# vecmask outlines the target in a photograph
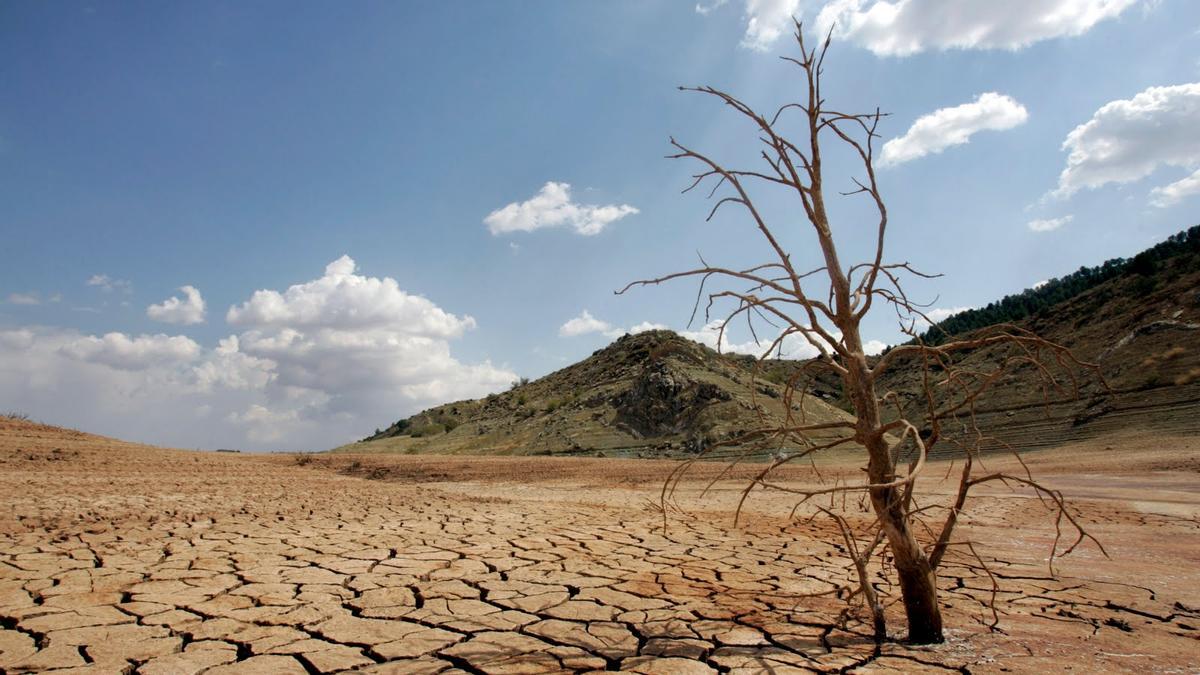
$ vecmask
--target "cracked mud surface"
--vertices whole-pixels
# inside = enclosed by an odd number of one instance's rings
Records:
[[[1058,564],[1058,579],[1048,577],[1045,560],[1054,529],[1036,498],[995,490],[973,501],[967,529],[999,581],[1000,632],[989,630],[992,583],[971,557],[948,558],[940,575],[949,641],[933,647],[874,646],[859,611],[840,621],[845,603],[830,594],[853,579],[827,524],[787,521],[791,503],[777,495],[758,494],[740,527],[730,517],[740,481],[730,481],[703,503],[697,497],[701,479],[685,484],[687,514],[671,514],[667,531],[652,504],[669,464],[606,460],[336,457],[298,465],[294,458],[238,456],[159,450],[40,427],[9,425],[0,432],[0,666],[3,672],[272,673],[524,673],[620,670],[644,673],[787,672],[1016,672],[1079,671],[1195,672],[1200,669],[1200,473],[1153,468],[1196,453],[1195,441],[1154,439],[1128,451],[1146,460],[1123,464],[1085,447],[1034,458],[1035,471],[1066,490],[1114,559],[1106,562],[1095,548],[1084,548]],[[903,634],[902,611],[891,605],[890,630]],[[944,464],[928,473],[937,490],[945,470]],[[812,480],[800,470],[790,480]]]

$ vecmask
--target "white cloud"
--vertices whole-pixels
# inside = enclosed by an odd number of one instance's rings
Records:
[[[617,338],[627,334],[636,334],[648,331],[668,329],[666,325],[644,321],[626,329],[597,318],[586,309],[581,312],[580,316],[570,319],[559,328],[559,337],[574,337],[594,333],[600,333],[609,338]]]
[[[722,7],[727,4],[728,0],[712,0],[706,5],[698,2],[695,6],[695,11],[702,15],[706,15]]]
[[[275,363],[268,359],[256,358],[240,351],[239,339],[235,334],[221,340],[205,361],[192,370],[197,388],[206,392],[221,388],[233,390],[262,390],[275,379]]]
[[[358,276],[353,261],[346,256],[330,264],[322,277],[281,291],[260,290],[229,313],[241,332],[221,339],[214,349],[205,348],[185,336],[108,334],[99,337],[74,331],[31,327],[0,332],[0,408],[22,409],[47,420],[121,437],[174,445],[258,449],[324,449],[362,436],[371,429],[439,403],[505,390],[517,374],[489,363],[463,363],[451,355],[449,340],[475,325],[471,318],[451,315],[424,298],[404,293],[393,279]]]
[[[116,279],[112,278],[106,274],[95,274],[85,282],[87,286],[97,287],[106,292],[120,291],[127,294],[132,292],[132,283],[127,280]]]
[[[67,329],[31,327],[0,331],[0,387],[0,409],[10,407],[27,411],[46,421],[133,440],[185,447],[277,448],[260,442],[263,436],[244,423],[230,421],[229,415],[255,405],[271,406],[275,400],[287,402],[285,394],[266,388],[273,365],[236,355],[236,337],[225,341],[215,350],[206,350],[184,336],[107,334],[98,338]],[[287,429],[289,446],[316,449],[328,447],[348,433],[344,427],[331,432],[313,423]]]
[[[1048,219],[1037,219],[1029,221],[1027,224],[1028,229],[1035,232],[1046,232],[1056,230],[1073,220],[1073,214],[1061,217]]]
[[[793,16],[798,14],[800,7],[800,0],[746,0],[745,15],[747,23],[741,46],[757,51],[766,51],[782,36],[791,32],[793,28]]]
[[[147,307],[146,313],[149,318],[158,321],[173,324],[191,325],[203,323],[205,319],[205,303],[198,289],[188,284],[178,289],[185,295],[184,300],[174,295],[159,304],[154,304]]]
[[[882,147],[880,166],[892,166],[931,154],[940,153],[948,147],[967,143],[973,134],[987,130],[1007,130],[1022,124],[1028,119],[1028,111],[1011,97],[992,92],[987,92],[978,96],[974,102],[936,110],[917,119],[903,136],[890,140]]]
[[[1150,197],[1150,204],[1159,208],[1166,208],[1174,205],[1193,195],[1200,194],[1200,170],[1199,170],[1186,177],[1169,185],[1157,187],[1151,190]]]
[[[589,236],[598,234],[611,223],[627,216],[639,213],[638,209],[629,205],[609,205],[601,206],[577,204],[571,200],[570,184],[550,181],[546,183],[536,195],[527,201],[511,203],[488,214],[483,221],[493,235],[515,232],[528,232],[544,228],[568,225],[581,235]]]
[[[667,325],[644,321],[631,327],[626,331],[630,334],[636,334],[656,330],[666,330],[668,329]]]
[[[848,40],[881,56],[905,56],[932,49],[999,49],[1016,50],[1046,39],[1081,35],[1100,22],[1117,17],[1138,0],[833,0],[824,6],[816,20],[817,31],[823,36],[832,26],[836,37]]]
[[[696,331],[686,330],[678,332],[681,336],[700,343],[724,353],[746,354],[758,357],[770,346],[775,336],[760,335],[760,340],[756,341],[752,338],[744,342],[732,342],[728,331],[722,336],[720,332],[721,321],[715,319]],[[793,334],[784,339],[780,347],[779,354],[782,358],[801,359],[813,358],[819,355],[819,350],[801,336]],[[772,357],[777,355],[772,353]]]
[[[1066,166],[1060,175],[1057,189],[1050,194],[1065,198],[1084,188],[1094,189],[1110,183],[1124,184],[1143,179],[1161,166],[1195,169],[1200,162],[1200,82],[1180,85],[1148,88],[1130,99],[1111,101],[1100,108],[1089,121],[1077,127],[1068,134],[1062,148],[1069,152]],[[1156,189],[1151,194],[1152,204],[1169,204],[1195,191],[1194,176]]]
[[[131,336],[117,332],[97,337],[66,329],[29,327],[0,331],[0,398],[0,408],[21,409],[45,421],[141,441],[153,441],[195,447],[195,443],[209,440],[236,443],[241,434],[221,436],[222,430],[196,421],[195,408],[208,402],[218,406],[222,399],[198,399],[192,369],[206,357],[199,345],[182,336],[151,335]]]
[[[431,301],[402,291],[394,279],[359,276],[354,261],[345,255],[327,266],[322,278],[289,287],[285,292],[258,290],[241,306],[229,308],[227,320],[244,330],[229,350],[274,364],[271,386],[311,400],[312,409],[301,414],[307,418],[348,413],[359,419],[390,418],[431,405],[456,399],[480,396],[506,387],[517,375],[487,362],[473,365],[461,363],[450,355],[449,340],[476,326],[474,319],[447,313]]]
[[[37,293],[11,293],[8,297],[8,302],[11,304],[31,306],[41,304],[41,301]]]
[[[801,0],[745,0],[744,5],[743,20],[747,23],[740,47],[766,53],[782,36],[792,33],[793,27],[793,18],[799,18]],[[710,0],[706,3],[700,2],[695,5],[695,11],[702,16],[706,16],[726,5],[729,0]]]
[[[192,362],[202,353],[199,344],[184,336],[169,336],[161,334],[130,337],[122,333],[110,332],[101,337],[91,336],[82,336],[61,346],[60,351],[65,355],[82,361],[107,365],[122,370],[144,370],[158,366]]]
[[[349,256],[344,255],[326,266],[324,275],[318,279],[289,287],[284,293],[272,290],[258,290],[245,302],[228,310],[226,320],[233,325],[259,328],[324,329],[335,328],[341,331],[379,330],[441,338],[453,338],[476,326],[474,319],[468,316],[461,318],[444,311],[426,298],[404,292],[393,278],[366,277],[355,274],[357,264]]]
[[[252,440],[262,443],[268,443],[280,441],[286,436],[289,428],[295,428],[301,421],[300,411],[296,409],[291,409],[280,411],[274,411],[260,404],[252,404],[243,412],[231,412],[226,417],[227,421],[247,428],[247,436]]]
[[[960,306],[962,307],[942,308],[937,308],[924,312],[924,315],[934,324],[938,323],[952,316],[962,312],[971,310],[976,308],[970,306]]]
[[[1033,290],[1037,290],[1049,283],[1049,280],[1040,280],[1032,285],[1031,287]]]
[[[573,337],[590,333],[605,332],[612,330],[612,326],[608,322],[600,320],[591,315],[589,311],[585,309],[580,315],[565,322],[559,329],[559,337]]]
[[[871,356],[875,356],[880,354],[888,347],[887,343],[877,340],[870,340],[864,343],[864,354]]]

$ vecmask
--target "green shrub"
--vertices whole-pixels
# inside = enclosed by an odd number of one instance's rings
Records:
[[[446,428],[441,424],[432,423],[425,425],[411,427],[410,435],[415,438],[419,438],[437,435],[445,432]]]

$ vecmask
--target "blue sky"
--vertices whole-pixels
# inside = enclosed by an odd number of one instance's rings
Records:
[[[826,97],[840,109],[889,111],[880,141],[895,141],[879,176],[891,216],[888,256],[946,276],[911,288],[943,313],[980,304],[1106,258],[1129,255],[1197,221],[1200,172],[1200,5],[1182,0],[891,0],[718,0],[703,2],[406,3],[8,3],[0,6],[0,377],[0,409],[135,440],[191,447],[319,449],[353,439],[432,404],[504,388],[516,376],[539,376],[581,358],[627,329],[652,324],[685,330],[696,286],[686,282],[614,296],[627,281],[690,268],[699,252],[716,264],[764,262],[768,251],[736,212],[702,222],[711,204],[695,193],[679,195],[693,166],[664,159],[670,135],[720,158],[747,162],[754,132],[727,109],[676,86],[712,84],[765,109],[795,98],[798,73],[776,57],[794,52],[787,16],[835,30],[826,76]],[[764,191],[759,198],[798,260],[816,260],[801,212],[785,195]],[[859,203],[837,200],[833,224],[847,258],[865,255],[873,225]],[[879,311],[865,327],[876,346],[901,339],[893,316]],[[826,170],[831,189],[849,187],[853,166],[835,155]],[[744,350],[750,335],[734,333],[727,347]],[[691,334],[713,343],[699,322]]]

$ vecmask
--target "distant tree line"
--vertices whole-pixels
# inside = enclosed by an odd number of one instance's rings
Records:
[[[1051,279],[1035,288],[1004,297],[981,308],[964,311],[947,318],[927,330],[921,337],[927,344],[940,344],[950,337],[1001,323],[1016,322],[1077,296],[1107,281],[1123,276],[1138,277],[1137,291],[1151,291],[1155,285],[1152,278],[1164,268],[1166,262],[1177,258],[1181,261],[1171,266],[1181,272],[1187,269],[1200,268],[1200,224],[1171,236],[1165,241],[1130,258],[1114,258],[1094,267],[1082,267],[1077,271],[1061,278]]]

